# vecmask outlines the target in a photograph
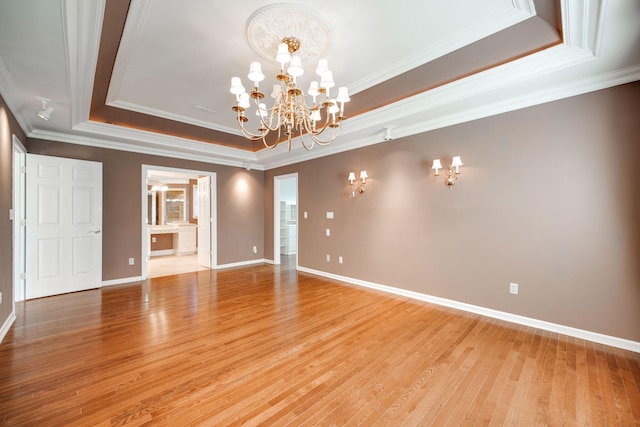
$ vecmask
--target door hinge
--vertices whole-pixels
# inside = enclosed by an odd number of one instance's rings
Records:
[[[20,278],[23,280],[26,280],[27,278],[27,274],[28,273],[24,272],[20,274]]]
[[[26,173],[27,171],[27,170],[26,166],[21,166],[20,169],[20,173]]]
[[[27,220],[25,219],[21,219],[20,222],[20,226],[27,226]]]

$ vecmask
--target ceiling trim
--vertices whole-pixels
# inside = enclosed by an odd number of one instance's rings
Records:
[[[214,130],[237,135],[242,137],[242,133],[238,129],[225,126],[217,126],[209,122],[204,121],[171,113],[164,111],[146,107],[140,105],[119,100],[114,100],[116,101],[107,102],[106,105],[113,107],[127,110],[154,116],[185,123]]]
[[[244,168],[249,163],[253,169],[264,170],[263,166],[259,164],[254,155],[243,158],[237,156],[227,158],[206,151],[212,144],[184,140],[177,149],[175,144],[181,142],[173,140],[170,146],[146,141],[143,145],[138,141],[134,144],[124,141],[119,141],[58,132],[45,131],[37,129],[26,135],[31,138],[74,144],[107,149],[180,159],[196,161],[213,164]]]
[[[115,61],[112,72],[111,79],[108,89],[106,99],[106,104],[108,105],[119,100],[125,74],[132,54],[149,12],[150,0],[142,0],[144,1],[131,2],[129,8]]]
[[[250,161],[256,161],[256,157],[255,153],[249,151],[172,136],[149,131],[125,127],[99,122],[88,121],[73,126],[74,130],[102,136],[106,138],[116,138],[127,141],[133,141],[166,150],[166,153],[177,152],[189,152],[195,154],[201,154],[209,156],[209,163],[219,163],[219,161],[225,161],[236,160],[241,162]],[[104,140],[103,146],[109,147],[111,142],[110,140]]]
[[[517,9],[528,13],[531,15],[536,15],[536,10],[534,2],[534,0],[512,0],[513,6]]]
[[[72,125],[88,120],[90,111],[93,87],[102,26],[104,18],[105,0],[99,0],[95,2],[88,2],[81,0],[66,0],[63,4],[63,29],[66,40],[65,47],[67,55],[67,74],[71,103],[70,108]]]

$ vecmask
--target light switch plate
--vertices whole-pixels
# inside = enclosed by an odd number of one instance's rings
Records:
[[[333,219],[334,217],[334,212],[327,212],[326,214],[326,218],[329,219]]]
[[[512,294],[517,295],[519,290],[519,285],[516,283],[510,283],[510,294]]]

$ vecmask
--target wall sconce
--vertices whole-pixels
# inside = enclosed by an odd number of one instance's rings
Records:
[[[354,172],[350,172],[348,177],[351,187],[351,193],[350,197],[355,198],[356,196],[356,191],[360,193],[360,194],[364,193],[365,189],[366,178],[368,178],[367,172],[364,170],[359,174],[360,182],[356,181],[356,177]]]
[[[446,185],[450,188],[454,186],[458,178],[459,173],[459,167],[463,165],[460,156],[454,156],[450,164],[447,169],[441,174],[439,173],[439,169],[444,169],[439,158],[434,160],[431,169],[435,170],[434,176],[435,176],[438,182],[444,180]]]

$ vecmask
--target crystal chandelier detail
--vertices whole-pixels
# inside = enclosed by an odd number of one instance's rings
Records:
[[[248,78],[253,83],[253,90],[247,92],[239,77],[232,77],[230,91],[235,97],[236,104],[231,108],[237,115],[237,121],[244,136],[252,141],[262,140],[266,148],[273,148],[286,139],[290,151],[293,137],[299,137],[303,147],[307,150],[311,150],[315,144],[328,145],[338,136],[342,121],[346,119],[344,115],[344,104],[350,100],[347,87],[339,87],[335,98],[331,98],[330,91],[335,85],[332,73],[325,58],[320,59],[316,70],[319,80],[312,81],[306,93],[298,85],[297,80],[304,72],[300,56],[296,53],[300,48],[300,40],[294,37],[284,37],[279,44],[275,59],[280,65],[280,71],[276,78],[278,83],[273,86],[273,106],[269,108],[263,101],[265,95],[260,91],[259,84],[265,79],[260,62],[251,62]],[[249,110],[252,98],[257,118],[257,131],[249,131],[246,126],[249,121]],[[268,143],[267,136],[271,133],[275,135]]]

